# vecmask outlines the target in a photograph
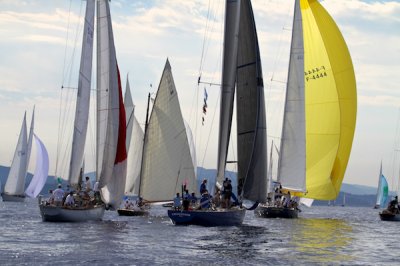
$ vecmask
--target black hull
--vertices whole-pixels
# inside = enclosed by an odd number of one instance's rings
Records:
[[[172,221],[176,225],[188,225],[213,226],[238,226],[242,224],[245,216],[245,208],[236,209],[223,209],[214,211],[212,210],[192,210],[188,211],[172,210],[168,210],[168,215]]]
[[[255,213],[257,217],[266,218],[287,218],[289,219],[298,218],[298,209],[291,208],[275,207],[260,206],[253,212]]]
[[[3,201],[16,202],[24,202],[25,200],[25,195],[11,195],[3,193],[1,194]]]
[[[400,214],[396,214],[388,212],[387,212],[384,211],[379,213],[380,217],[381,220],[384,221],[400,221]]]
[[[148,211],[146,210],[136,210],[122,209],[118,209],[117,211],[120,216],[146,216],[148,215]]]

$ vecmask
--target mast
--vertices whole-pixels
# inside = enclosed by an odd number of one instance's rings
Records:
[[[149,110],[151,95],[151,93],[149,93],[148,96],[148,100],[146,114],[145,127],[144,131],[143,148],[142,150],[144,151],[145,145],[147,134],[148,120],[149,114]],[[140,198],[141,186],[142,181],[143,165],[143,160],[144,152],[142,154],[142,158],[141,169],[139,179],[139,189],[138,195]]]

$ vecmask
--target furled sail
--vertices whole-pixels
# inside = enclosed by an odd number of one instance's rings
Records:
[[[85,17],[80,66],[77,100],[75,114],[73,137],[70,163],[68,180],[71,185],[77,185],[79,181],[79,177],[81,166],[83,161],[85,144],[86,140],[88,122],[90,101],[91,78],[92,72],[93,43],[94,35],[94,24],[95,4],[95,0],[88,0],[87,3]]]
[[[225,24],[224,38],[223,59],[222,73],[221,92],[220,114],[218,148],[217,169],[217,181],[221,184],[224,179],[226,162],[228,150],[230,133],[231,129],[233,109],[234,96],[236,77],[237,54],[238,48],[239,21],[240,13],[240,0],[234,0],[230,1],[226,1]]]
[[[176,193],[181,191],[182,184],[186,183],[189,190],[197,191],[193,162],[190,152],[186,130],[182,115],[169,61],[167,60],[164,69],[145,134],[145,139],[141,171],[139,195],[149,201],[170,201]]]
[[[37,149],[36,156],[36,166],[34,175],[30,183],[25,192],[26,195],[32,198],[33,198],[37,197],[43,188],[46,182],[48,176],[49,166],[49,160],[48,153],[42,141],[35,135],[34,136],[35,140]]]
[[[304,70],[306,105],[305,104],[306,118],[306,186],[307,192],[304,197],[322,200],[332,200],[336,198],[340,189],[349,158],[355,129],[357,104],[356,85],[353,66],[349,52],[343,37],[334,21],[317,0],[301,0],[300,5],[302,14],[304,47]]]
[[[126,151],[126,123],[125,110],[123,104],[122,90],[114,43],[109,4],[107,0],[97,2],[97,98],[97,173],[103,201],[112,208],[118,207],[124,193],[126,177],[127,154]]]
[[[267,198],[267,143],[265,105],[261,62],[257,35],[253,12],[250,0],[242,0],[240,10],[240,21],[238,45],[237,58],[237,83],[236,87],[237,91],[237,132],[238,166],[238,194],[249,200],[265,202]]]
[[[304,51],[303,40],[302,19],[299,0],[295,2],[291,47],[290,54],[288,76],[281,137],[280,154],[278,164],[278,172],[277,181],[281,183],[282,187],[292,191],[306,191],[306,157],[305,102],[304,65]]]
[[[27,167],[27,147],[28,149],[27,139],[26,114],[25,112],[17,144],[13,159],[8,176],[4,189],[4,193],[10,195],[23,195],[25,187],[25,179]]]

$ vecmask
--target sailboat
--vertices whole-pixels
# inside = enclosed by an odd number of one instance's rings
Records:
[[[389,192],[388,185],[388,183],[385,177],[382,172],[382,163],[381,163],[379,176],[378,179],[378,183],[377,196],[376,203],[374,207],[376,209],[386,206]]]
[[[138,189],[140,178],[139,179],[142,157],[144,133],[134,113],[135,109],[132,99],[128,76],[127,75],[126,91],[125,89],[124,103],[127,119],[126,118],[127,128],[126,148],[128,155],[127,174],[125,188],[125,198],[129,199],[129,208],[123,201],[122,207],[117,209],[118,214],[124,216],[142,216],[148,214],[149,206],[145,205],[138,206],[138,204],[133,204],[130,200],[128,197],[138,195],[139,191]]]
[[[3,201],[7,201],[22,202],[25,200],[25,196],[24,192],[25,188],[25,180],[28,168],[29,162],[32,143],[33,132],[34,122],[34,111],[33,111],[30,130],[29,136],[27,139],[26,116],[25,112],[20,132],[18,141],[9,173],[2,195]]]
[[[265,108],[261,62],[257,35],[251,1],[247,0],[240,1],[226,1],[224,43],[221,93],[217,169],[217,181],[212,190],[216,187],[220,187],[225,177],[225,171],[232,120],[235,90],[236,84],[236,103],[238,170],[238,192],[239,198],[259,202],[266,200],[267,176],[266,127]],[[229,226],[242,225],[246,209],[241,205],[228,208],[218,208],[213,209],[184,211],[178,210],[169,210],[168,215],[175,224],[193,224],[207,226]]]
[[[96,178],[99,183],[100,192],[102,201],[90,201],[89,205],[68,207],[50,205],[42,200],[39,206],[43,221],[52,221],[61,222],[65,221],[76,222],[102,219],[106,206],[111,209],[116,209],[119,205],[124,192],[126,173],[126,120],[122,97],[121,82],[116,57],[112,28],[109,4],[107,0],[97,1],[97,118],[97,136],[96,140],[97,164]],[[81,59],[74,127],[68,181],[73,187],[77,187],[83,159],[89,113],[93,44],[95,0],[88,0],[86,7]]]
[[[132,190],[145,204],[155,203],[170,202],[175,194],[181,190],[181,186],[184,182],[190,189],[196,190],[195,168],[192,160],[193,156],[188,137],[188,132],[182,115],[169,61],[167,58],[150,116],[149,115],[151,95],[148,95],[148,106],[146,114],[146,118],[144,134],[144,141],[142,138],[142,154],[138,170],[140,171],[139,176],[132,185]],[[143,205],[145,207],[131,210],[121,209],[120,215],[145,215],[149,210],[147,205]],[[141,136],[139,131],[136,137]],[[132,158],[127,157],[131,160],[137,160]]]
[[[347,46],[335,22],[317,0],[295,0],[290,58],[283,121],[277,179],[285,193],[291,192],[292,196],[323,200],[334,200],[337,196],[340,189],[349,158],[355,129],[357,102],[355,77],[351,59]],[[265,204],[258,209],[257,213],[262,217],[276,217],[295,218],[298,214],[297,208],[287,208],[280,206],[269,206]]]

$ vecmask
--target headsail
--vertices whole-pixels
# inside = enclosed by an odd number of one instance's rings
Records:
[[[25,192],[26,195],[32,198],[33,198],[37,197],[43,188],[46,182],[48,176],[49,166],[49,160],[48,153],[42,141],[35,135],[34,136],[35,140],[37,149],[36,156],[36,166],[34,175],[30,183]]]
[[[149,201],[169,201],[177,192],[181,191],[181,186],[186,180],[188,184],[188,189],[196,191],[196,183],[193,163],[191,155],[185,126],[182,115],[169,61],[167,59],[150,117],[145,135],[145,140],[143,154],[141,175],[140,196]]]
[[[240,14],[240,21],[237,58],[237,67],[236,71],[237,75],[237,133],[238,165],[238,194],[249,200],[265,202],[267,198],[267,140],[264,92],[262,71],[258,40],[252,7],[250,1],[241,1]]]
[[[351,59],[345,42],[334,21],[317,0],[296,0],[296,12],[300,6],[301,13],[294,19],[294,31],[302,30],[301,34],[294,33],[293,40],[290,72],[294,75],[301,75],[301,60],[304,60],[304,77],[289,77],[288,88],[297,88],[297,92],[292,95],[288,93],[286,109],[285,115],[286,119],[297,121],[296,124],[292,121],[291,126],[300,126],[289,133],[291,129],[285,122],[282,137],[282,159],[279,166],[281,178],[286,180],[299,178],[297,186],[301,187],[302,172],[304,168],[303,161],[305,156],[306,186],[306,192],[303,196],[309,198],[323,200],[331,200],[336,198],[339,192],[349,158],[355,129],[357,102],[355,77]],[[293,86],[293,82],[304,82],[305,108],[305,155],[302,146],[302,119],[295,118],[298,114],[293,115],[287,112],[288,108],[295,107],[301,102],[301,95],[296,94],[303,90],[300,86]],[[299,166],[293,171],[293,167],[288,167],[285,161],[288,156],[292,157],[289,163],[293,162]],[[298,46],[301,38],[303,39],[304,59],[301,58],[301,46]],[[290,148],[299,141],[299,148],[292,153],[289,152]],[[300,131],[299,137],[293,138],[295,132]],[[285,145],[288,139],[288,146]],[[297,23],[302,23],[301,27]]]
[[[126,123],[125,110],[123,104],[122,90],[114,43],[109,4],[107,0],[98,1],[97,8],[97,91],[97,175],[99,182],[103,201],[112,208],[118,208],[125,189],[127,156],[126,149]]]
[[[127,133],[126,144],[128,154],[127,169],[127,174],[125,188],[125,194],[133,194],[138,195],[139,180],[143,146],[143,140],[144,134],[138,122],[134,113],[134,105],[132,99],[128,78],[127,79],[126,91],[125,93],[124,102],[127,118]]]
[[[84,27],[82,46],[82,50],[79,75],[77,100],[75,114],[73,138],[70,163],[68,180],[71,185],[77,185],[79,181],[79,175],[81,167],[83,161],[87,130],[89,113],[92,66],[93,49],[94,29],[95,0],[88,0],[86,8]]]
[[[11,195],[23,195],[25,187],[25,179],[27,167],[27,137],[26,116],[25,112],[17,144],[13,159],[8,176],[4,189],[4,193]]]
[[[376,206],[381,207],[386,207],[386,205],[388,197],[389,192],[388,185],[387,181],[385,177],[382,173],[382,162],[381,164],[379,178],[378,188],[377,193]]]

